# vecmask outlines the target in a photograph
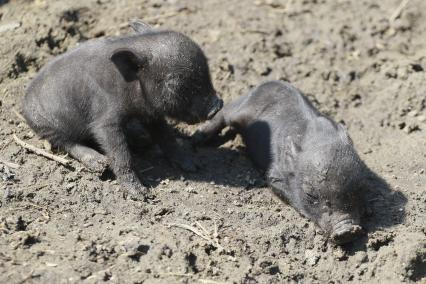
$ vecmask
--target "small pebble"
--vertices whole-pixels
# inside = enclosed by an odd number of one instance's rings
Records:
[[[189,193],[196,193],[194,194],[198,193],[193,187],[189,186],[186,188],[185,187],[185,191]]]
[[[413,117],[417,116],[418,112],[414,110],[412,111],[410,111],[407,115],[411,117]]]
[[[425,115],[421,115],[417,117],[417,120],[420,122],[425,122],[426,120],[426,116]]]
[[[312,250],[306,250],[305,253],[305,259],[307,264],[311,266],[315,266],[320,258],[316,251]]]

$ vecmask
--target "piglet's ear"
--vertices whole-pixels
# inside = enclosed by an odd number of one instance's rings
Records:
[[[137,79],[137,73],[139,69],[148,62],[139,56],[133,51],[129,49],[118,49],[113,52],[110,59],[115,65],[125,80],[129,82],[133,81]]]
[[[135,32],[140,33],[145,33],[151,31],[152,31],[153,28],[148,24],[138,19],[132,19],[129,23],[129,25]]]

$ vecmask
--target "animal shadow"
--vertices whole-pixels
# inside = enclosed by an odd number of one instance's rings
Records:
[[[393,190],[386,181],[370,169],[367,169],[365,180],[366,187],[364,197],[365,206],[367,210],[361,221],[366,232],[371,233],[379,232],[385,228],[391,227],[405,222],[405,208],[407,201],[407,199],[403,193],[397,190]],[[368,246],[377,251],[382,246],[386,245],[391,241],[392,237],[390,236],[384,236],[383,241],[373,242],[370,243],[366,235],[352,243],[347,244],[344,248],[351,255],[355,254],[358,251],[366,251]]]
[[[235,150],[227,147],[217,147],[227,141],[232,140],[236,137],[236,133],[231,130],[213,140],[205,146],[194,147],[189,136],[177,130],[176,135],[180,145],[192,158],[197,167],[197,172],[186,172],[182,170],[177,166],[172,164],[156,145],[154,145],[148,141],[137,147],[135,143],[133,143],[132,151],[135,158],[135,166],[139,179],[147,186],[154,189],[155,195],[155,187],[164,180],[183,180],[213,183],[217,185],[236,187],[242,187],[248,189],[257,189],[267,186],[262,174],[257,170],[247,156],[243,147],[237,147]],[[111,179],[115,178],[111,171],[101,177],[102,180]]]

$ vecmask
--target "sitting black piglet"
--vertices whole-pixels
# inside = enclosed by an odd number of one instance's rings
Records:
[[[241,134],[247,148],[248,155],[261,170],[265,171],[268,182],[276,194],[285,200],[299,212],[313,221],[329,234],[336,243],[345,243],[354,239],[362,230],[359,224],[361,215],[364,210],[362,201],[366,168],[353,147],[352,142],[343,126],[326,117],[316,110],[301,92],[288,83],[276,81],[271,81],[260,85],[247,94],[228,104],[196,132],[193,138],[196,143],[205,142],[218,134],[224,127],[229,126],[235,129],[237,133]]]
[[[180,33],[172,31],[157,31],[140,21],[133,21],[129,24],[137,34],[113,38],[90,40],[56,58],[42,68],[29,85],[23,103],[23,114],[30,126],[37,134],[51,143],[53,147],[63,149],[93,171],[102,171],[106,166],[111,166],[121,185],[132,194],[140,194],[146,191],[134,172],[134,164],[128,143],[128,132],[137,129],[148,133],[153,141],[158,144],[168,158],[186,170],[194,170],[194,164],[177,145],[165,120],[166,116],[188,123],[196,123],[212,117],[222,106],[222,101],[217,97],[211,82],[207,60],[201,49],[192,40]],[[88,146],[94,144],[98,145],[105,155]]]

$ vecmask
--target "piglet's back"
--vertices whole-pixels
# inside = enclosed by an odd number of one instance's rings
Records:
[[[43,66],[34,79],[30,82],[25,93],[30,94],[41,92],[45,88],[59,87],[62,89],[67,86],[67,83],[75,77],[84,76],[90,66],[94,64],[96,65],[100,64],[105,56],[103,51],[105,50],[105,41],[95,40],[86,42],[63,54],[56,57]]]
[[[90,121],[89,114],[92,103],[93,91],[93,85],[96,81],[91,78],[92,74],[91,68],[105,70],[101,67],[106,65],[107,60],[104,40],[96,40],[86,42],[73,49],[53,59],[45,65],[27,87],[25,96],[22,103],[23,114],[31,128],[33,128],[43,139],[48,139],[54,144],[63,144],[65,140],[74,138],[87,130],[81,127]]]

